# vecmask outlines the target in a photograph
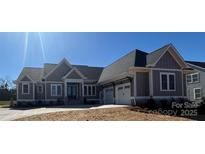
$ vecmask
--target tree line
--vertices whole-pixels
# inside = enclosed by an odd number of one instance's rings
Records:
[[[0,101],[7,101],[12,100],[10,99],[16,100],[16,87],[11,80],[7,79],[0,78]]]

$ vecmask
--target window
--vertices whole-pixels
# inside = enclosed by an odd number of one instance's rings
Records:
[[[51,84],[51,96],[62,96],[62,85],[60,84]]]
[[[201,99],[201,88],[195,88],[194,91],[194,99]]]
[[[162,83],[162,90],[168,90],[168,84],[167,86],[168,81],[166,73],[164,76],[163,73],[161,77]]]
[[[96,86],[94,85],[84,85],[84,96],[96,96]]]
[[[193,83],[199,82],[199,73],[194,74],[192,75]]]
[[[192,81],[192,76],[191,75],[187,75],[187,83],[191,83]]]
[[[38,85],[37,88],[37,92],[39,93],[43,93],[43,86],[42,85]]]
[[[199,81],[199,73],[193,73],[195,74],[191,74],[187,75],[187,83],[198,83]]]
[[[160,87],[161,91],[175,91],[175,87],[176,89],[175,84],[176,84],[175,77],[175,73],[160,73]]]
[[[175,76],[173,75],[169,75],[169,89],[171,90],[175,90]]]
[[[92,86],[92,95],[94,95],[95,97],[96,93],[96,86]]]
[[[23,83],[22,86],[22,94],[29,94],[29,90],[30,86],[29,88],[29,83]]]
[[[91,96],[91,86],[88,86],[88,95]]]
[[[87,86],[84,86],[84,95],[87,96]]]

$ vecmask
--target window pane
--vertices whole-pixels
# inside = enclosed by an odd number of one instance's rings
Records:
[[[60,96],[61,94],[61,86],[59,84],[57,87],[57,95]]]
[[[167,75],[162,75],[162,90],[167,90],[168,89],[167,84]]]
[[[193,82],[198,82],[199,80],[199,74],[195,74],[191,77],[193,77]]]
[[[195,89],[195,99],[200,99],[201,97],[201,89]]]
[[[56,86],[53,85],[51,89],[52,91],[52,96],[55,96],[56,94]]]
[[[88,86],[88,94],[90,97],[91,93],[91,86]]]
[[[92,94],[95,95],[96,95],[96,87],[94,85],[92,88]]]
[[[187,75],[187,83],[191,83],[191,75]]]
[[[23,91],[24,93],[28,93],[28,85],[26,84],[24,85],[23,86]]]
[[[175,82],[174,75],[169,75],[169,86],[170,90],[174,90],[175,88]]]
[[[87,96],[87,86],[84,86],[84,95]]]

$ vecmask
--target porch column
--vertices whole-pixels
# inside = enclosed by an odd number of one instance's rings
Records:
[[[64,98],[67,98],[67,82],[65,80],[64,85]]]
[[[153,96],[153,72],[154,71],[150,70],[149,75],[149,95],[152,96]]]
[[[84,98],[84,80],[81,85],[82,85],[82,95]]]
[[[137,84],[136,75],[136,71],[134,74],[134,81],[133,85],[134,83],[133,88],[133,93],[135,94],[133,94],[135,98],[137,95]]]

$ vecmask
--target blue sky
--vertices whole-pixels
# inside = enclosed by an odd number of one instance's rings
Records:
[[[25,43],[26,33],[0,33],[0,78],[7,78],[11,80],[15,80],[24,66],[41,67],[43,66],[43,63],[58,63],[63,57],[67,58],[70,63],[75,64],[84,64],[92,66],[104,66],[108,65],[122,56],[126,54],[132,50],[137,48],[143,51],[150,52],[156,49],[161,47],[166,44],[171,43],[177,48],[180,53],[186,60],[205,61],[205,33],[56,33],[50,32],[52,33],[40,33],[41,38],[43,46],[42,48],[39,33],[28,33],[27,49]]]

